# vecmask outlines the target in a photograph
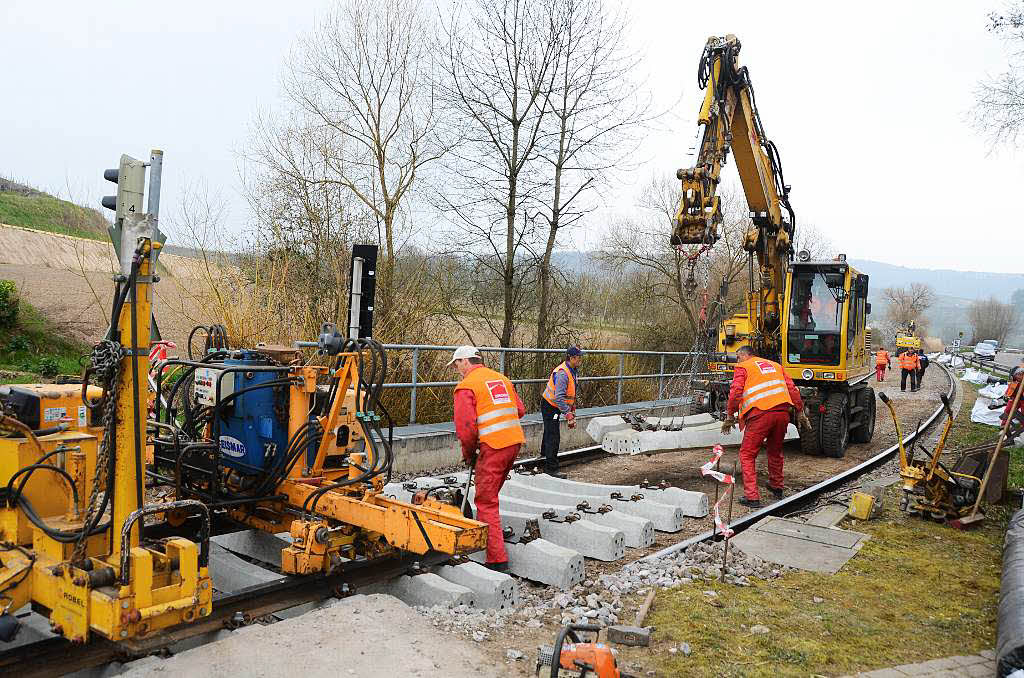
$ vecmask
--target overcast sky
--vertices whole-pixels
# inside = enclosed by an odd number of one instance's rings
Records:
[[[638,1],[629,3],[634,45],[643,52],[647,83],[658,107],[673,110],[638,152],[639,168],[616,178],[602,208],[565,245],[597,248],[609,217],[634,210],[638,188],[656,172],[672,176],[678,167],[689,165],[700,93],[695,80],[698,59],[707,36],[735,33],[743,43],[741,62],[749,67],[766,133],[778,145],[799,223],[812,223],[851,258],[869,258],[907,266],[1020,273],[1024,239],[1020,206],[1024,185],[1024,153],[1004,150],[994,154],[964,121],[977,80],[1005,69],[1007,46],[986,32],[986,14],[1002,2],[752,2],[707,3]],[[94,205],[113,186],[102,181],[102,168],[115,166],[122,151],[143,158],[154,146],[165,150],[164,206],[178,204],[184,183],[198,178],[226,197],[235,229],[243,229],[247,213],[240,192],[237,155],[256,110],[277,105],[281,62],[298,35],[310,27],[329,2],[208,1],[83,3],[4,0],[0,5],[0,50],[4,63],[0,104],[0,174]],[[736,176],[731,161],[725,174]]]

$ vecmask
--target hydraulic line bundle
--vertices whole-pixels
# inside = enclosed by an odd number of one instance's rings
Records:
[[[157,258],[165,238],[157,228],[162,151],[153,151],[148,163],[123,155],[119,168],[103,175],[118,185],[117,196],[103,199],[104,206],[117,211],[111,236],[119,263],[107,335],[95,345],[80,383],[0,386],[0,641],[12,640],[19,629],[14,613],[26,606],[48,617],[53,632],[80,643],[94,634],[122,642],[208,616],[216,602],[209,570],[210,534],[249,527],[292,536],[282,555],[283,572],[310,575],[343,572],[347,564],[394,558],[406,552],[454,555],[480,550],[486,542],[486,525],[464,517],[460,507],[431,496],[416,505],[382,496],[392,468],[391,419],[380,400],[388,366],[384,348],[369,337],[373,293],[364,295],[366,246],[356,246],[353,258],[353,305],[349,336],[326,324],[317,342],[298,342],[293,347],[233,347],[225,327],[196,328],[189,338],[188,359],[166,358],[150,364],[150,342],[156,340],[152,304]],[[196,356],[191,345],[201,330],[206,340]]]

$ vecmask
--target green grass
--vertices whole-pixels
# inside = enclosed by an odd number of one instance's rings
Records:
[[[81,374],[80,356],[89,352],[89,347],[83,343],[65,338],[60,330],[47,321],[37,309],[22,300],[19,304],[18,318],[13,328],[0,328],[0,370],[24,373],[0,380],[7,383],[26,383],[37,382],[49,374]]]
[[[107,223],[101,213],[94,209],[84,207],[44,194],[24,195],[12,192],[0,192],[0,223],[96,240],[107,240],[106,229]]]
[[[653,662],[648,658],[644,666],[655,665],[662,676],[778,676],[839,675],[955,655],[970,655],[994,646],[1003,536],[1010,509],[991,507],[988,521],[972,532],[957,531],[939,524],[907,516],[898,510],[896,488],[887,495],[882,517],[850,527],[872,536],[857,555],[835,575],[806,572],[789,573],[777,581],[742,588],[719,583],[684,586],[659,594],[647,622],[657,628]],[[667,649],[685,642],[691,644],[692,656],[672,655]],[[711,606],[703,590],[714,589],[722,607]],[[754,635],[747,629],[758,623],[770,628],[767,635]],[[814,604],[815,596],[825,600]]]

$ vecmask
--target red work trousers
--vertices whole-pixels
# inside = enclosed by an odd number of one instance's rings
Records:
[[[492,448],[481,442],[475,468],[475,493],[474,502],[477,510],[476,519],[488,525],[486,556],[486,563],[507,563],[508,557],[504,544],[502,524],[499,509],[499,493],[510,471],[520,449],[520,443],[497,449]]]
[[[882,364],[883,365],[876,365],[876,381],[881,382],[885,380],[886,365]]]
[[[743,439],[739,453],[742,470],[745,497],[752,500],[760,500],[755,462],[763,442],[767,441],[767,461],[770,487],[783,488],[783,454],[782,447],[790,420],[789,413],[784,410],[768,410],[746,420]]]

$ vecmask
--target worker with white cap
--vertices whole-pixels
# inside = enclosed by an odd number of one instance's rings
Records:
[[[500,373],[484,366],[478,348],[471,346],[462,346],[457,349],[448,365],[453,365],[463,379],[455,386],[454,403],[454,418],[457,437],[461,444],[463,458],[468,465],[475,468],[475,491],[476,519],[489,524],[485,565],[492,570],[505,571],[508,567],[508,557],[504,542],[498,495],[525,439],[519,419],[525,414],[525,409],[511,381]]]

